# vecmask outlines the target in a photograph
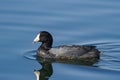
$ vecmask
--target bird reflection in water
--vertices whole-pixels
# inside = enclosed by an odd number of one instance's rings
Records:
[[[36,75],[37,80],[48,80],[50,76],[51,76],[53,72],[52,63],[48,61],[42,61],[38,60],[38,61],[41,65],[43,67],[39,70],[34,70],[34,74]]]
[[[34,70],[34,72],[37,78],[37,80],[48,80],[52,74],[53,73],[52,62],[66,63],[64,64],[68,63],[66,64],[75,64],[82,65],[91,66],[95,63],[98,62],[98,59],[93,58],[95,59],[92,59],[88,60],[90,59],[86,60],[88,59],[84,60],[85,59],[81,60],[83,59],[79,60],[68,60],[64,59],[60,60],[50,59],[41,58],[37,58],[37,61],[41,64],[42,68],[39,70]]]

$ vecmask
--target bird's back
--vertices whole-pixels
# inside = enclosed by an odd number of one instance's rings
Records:
[[[78,57],[89,54],[91,52],[93,53],[91,54],[96,54],[100,52],[98,51],[96,51],[96,47],[94,46],[87,46],[73,45],[62,45],[64,46],[60,46],[53,48],[52,47],[49,51],[50,54],[52,54],[56,55],[56,57],[60,56],[65,57]]]

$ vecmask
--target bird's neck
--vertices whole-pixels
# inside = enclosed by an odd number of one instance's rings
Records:
[[[47,42],[42,43],[40,47],[41,49],[48,50],[51,48],[52,48],[52,42],[47,41]]]

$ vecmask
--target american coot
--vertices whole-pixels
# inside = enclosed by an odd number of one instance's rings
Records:
[[[64,45],[56,47],[52,47],[53,40],[52,36],[49,32],[45,31],[41,31],[41,33],[40,31],[34,40],[34,43],[38,42],[42,42],[41,46],[38,48],[37,53],[37,57],[38,57],[46,59],[50,59],[61,60],[61,59],[68,60],[76,60],[80,59],[78,60],[83,60],[87,61],[95,59],[99,59],[100,55],[99,53],[101,52],[97,50],[95,46],[85,45]]]

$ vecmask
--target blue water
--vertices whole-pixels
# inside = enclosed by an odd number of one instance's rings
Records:
[[[0,35],[1,33],[0,40],[0,80],[35,80],[36,78],[33,72],[35,70],[33,69],[39,70],[42,66],[34,59],[35,51],[39,46],[41,44],[33,44],[32,42],[34,38],[39,31],[45,30],[51,32],[54,37],[54,42],[53,46],[61,45],[66,44],[77,44],[81,45],[88,44],[97,46],[97,47],[101,52],[100,60],[92,66],[77,65],[71,64],[56,63],[52,63],[53,72],[49,79],[50,80],[74,80],[72,79],[79,80],[103,80],[107,79],[112,80],[119,80],[120,78],[120,43],[120,32],[119,34],[120,26],[120,1],[118,0],[0,0]],[[25,57],[26,55],[27,53],[27,58]],[[93,67],[93,66],[97,66],[98,67]]]

